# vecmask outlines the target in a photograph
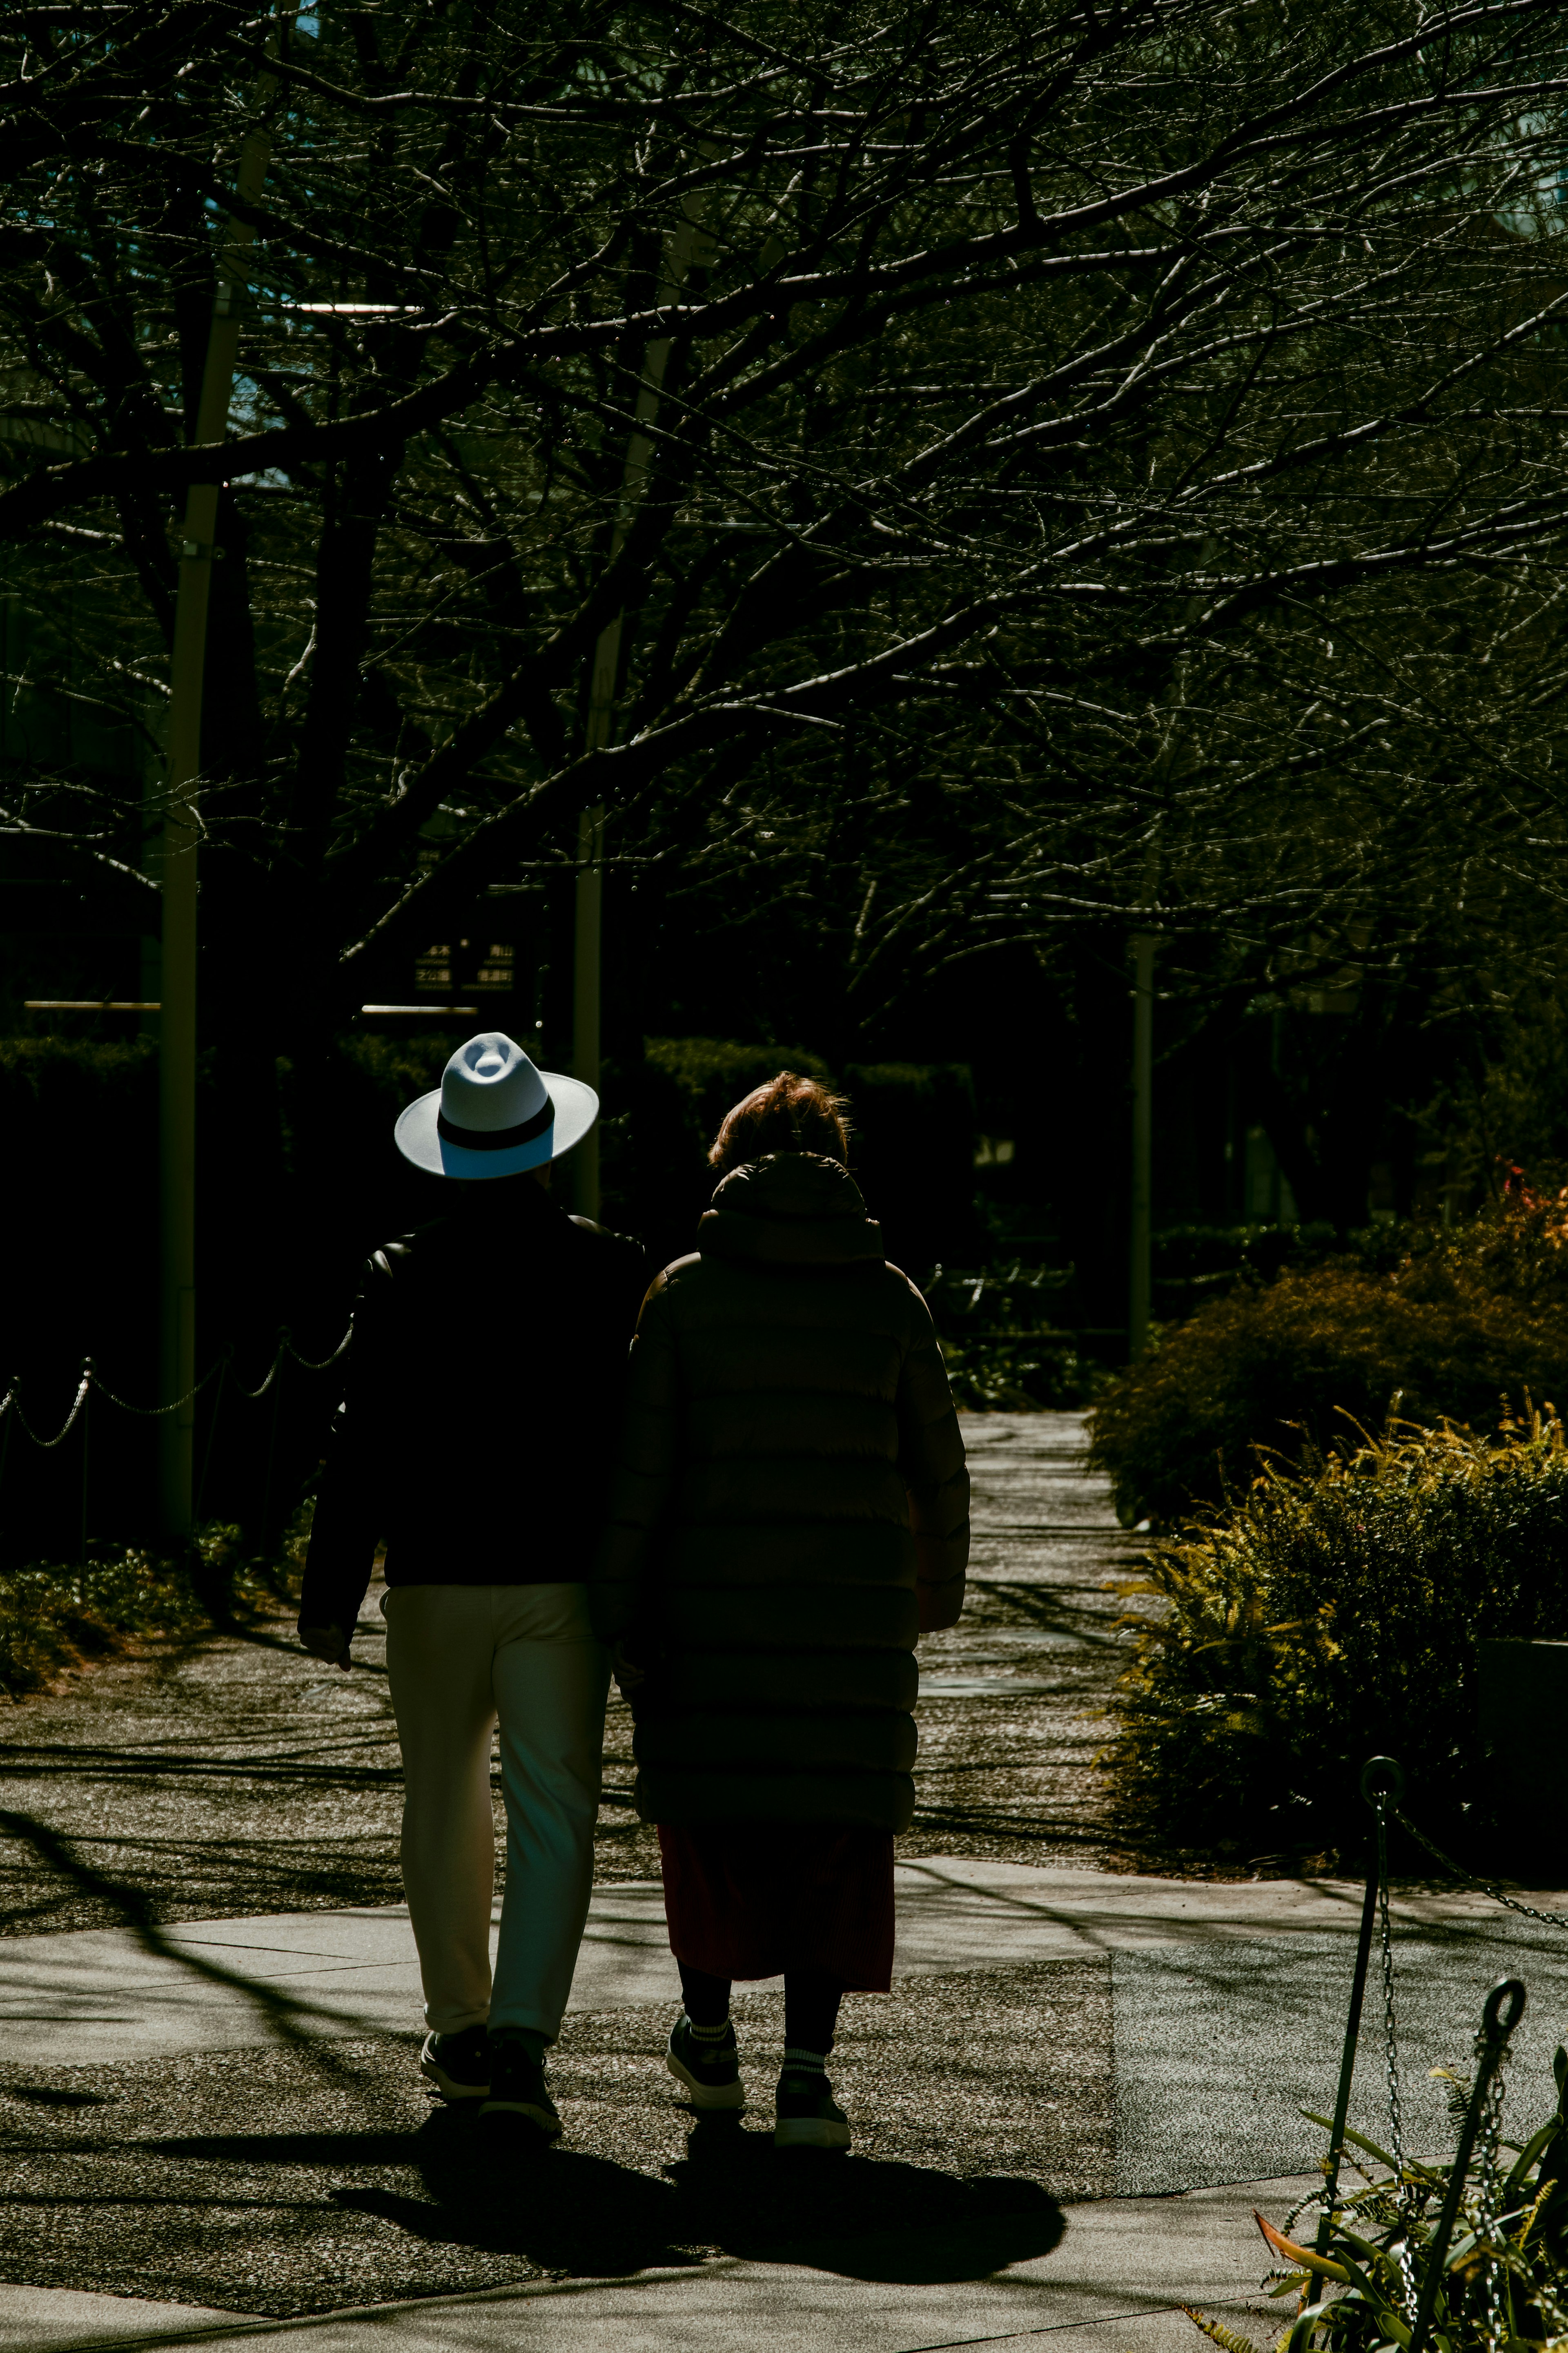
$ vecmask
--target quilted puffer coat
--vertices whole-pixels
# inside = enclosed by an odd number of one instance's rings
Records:
[[[796,1153],[762,1158],[726,1176],[700,1227],[698,1252],[666,1268],[647,1295],[632,1355],[626,1432],[591,1594],[601,1636],[624,1641],[648,1671],[635,1696],[638,1813],[670,1825],[730,1820],[818,1820],[901,1831],[912,1818],[917,1634],[952,1624],[962,1609],[968,1544],[968,1482],[963,1447],[930,1314],[917,1288],[882,1256],[880,1235],[849,1176],[836,1161]]]

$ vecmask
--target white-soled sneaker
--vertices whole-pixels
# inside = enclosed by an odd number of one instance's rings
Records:
[[[775,2147],[805,2147],[846,2151],[852,2146],[848,2120],[831,2097],[831,2086],[826,2074],[786,2070],[780,2079],[776,2097]]]
[[[419,2063],[421,2074],[450,2103],[482,2099],[489,2094],[491,2063],[487,2029],[481,2024],[453,2033],[430,2032],[424,2042]]]
[[[683,2016],[671,2031],[666,2058],[667,2070],[686,2087],[692,2105],[700,2111],[738,2110],[744,2106],[744,2089],[740,2076],[737,2048],[732,2030],[720,2042],[693,2035],[689,2020]]]
[[[521,2129],[527,2137],[550,2142],[559,2137],[563,2129],[560,2116],[549,2092],[542,2064],[531,2059],[521,2044],[503,2039],[492,2044],[491,2088],[480,2109],[480,2119],[491,2126],[510,2124],[514,2130]]]

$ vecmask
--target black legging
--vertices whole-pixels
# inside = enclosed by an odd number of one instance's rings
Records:
[[[825,2055],[831,2050],[843,1989],[837,1980],[819,1973],[797,1970],[784,1973],[786,2045]],[[687,2014],[695,2025],[715,2027],[723,2024],[729,2014],[731,1981],[693,1968],[678,1962]]]

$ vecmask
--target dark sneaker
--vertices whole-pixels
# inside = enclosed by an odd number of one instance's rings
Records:
[[[848,2150],[851,2140],[848,2120],[831,2097],[831,2086],[825,2073],[786,2072],[780,2079],[776,2098],[775,2147]]]
[[[491,2086],[479,2113],[483,2119],[518,2118],[546,2141],[552,2141],[562,2134],[561,2119],[548,2091],[543,2066],[531,2059],[520,2043],[500,2039],[492,2044]]]
[[[453,2102],[485,2098],[490,2089],[491,2061],[487,2029],[480,2024],[452,2034],[430,2033],[425,2041],[419,2063],[421,2073],[440,2093],[444,2099]]]
[[[700,2110],[741,2109],[744,2105],[744,2092],[739,2071],[737,2047],[732,2029],[719,2042],[693,2037],[689,2021],[683,2016],[672,2030],[667,2052],[667,2070],[687,2088],[692,2105]]]

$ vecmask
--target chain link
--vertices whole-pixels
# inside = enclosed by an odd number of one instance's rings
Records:
[[[53,1439],[42,1439],[33,1430],[22,1411],[17,1389],[14,1387],[5,1402],[15,1413],[16,1420],[26,1435],[39,1451],[50,1451],[63,1443],[73,1429],[82,1410],[93,1385],[90,1359],[80,1379],[71,1409],[65,1423]]]
[[[346,1352],[353,1338],[353,1321],[342,1340],[329,1356],[318,1362],[305,1359],[293,1345],[291,1335],[285,1329],[281,1345],[301,1368],[310,1371],[325,1370],[337,1362]]]
[[[280,1344],[270,1366],[259,1387],[254,1389],[247,1389],[237,1380],[236,1385],[240,1396],[247,1400],[255,1401],[265,1396],[271,1388],[278,1376],[284,1359],[284,1348]]]
[[[148,1408],[133,1405],[109,1389],[100,1377],[93,1376],[92,1384],[108,1402],[127,1412],[141,1418],[162,1418],[178,1411],[194,1401],[217,1375],[232,1352],[226,1350],[191,1390],[171,1404]]]
[[[58,1446],[69,1435],[92,1389],[119,1409],[142,1419],[163,1419],[190,1406],[225,1368],[233,1365],[233,1346],[225,1349],[202,1378],[181,1398],[168,1404],[146,1408],[132,1403],[110,1389],[88,1361],[68,1416],[60,1431],[52,1439],[41,1439],[32,1429],[21,1409],[19,1383],[14,1383],[0,1401],[0,1420],[10,1410],[32,1444],[46,1451]],[[285,1327],[270,1366],[259,1387],[249,1390],[236,1379],[239,1396],[255,1402],[269,1391],[286,1356],[291,1356],[301,1368],[315,1373],[329,1369],[344,1356],[353,1338],[353,1321],[342,1340],[327,1358],[308,1360],[299,1353]]]
[[[1496,1884],[1475,1878],[1442,1851],[1396,1807],[1394,1819],[1452,1875],[1468,1887],[1480,1893],[1519,1915],[1542,1924],[1561,1927],[1568,1927],[1568,1915],[1541,1910],[1524,1904],[1507,1894]]]
[[[1398,2260],[1405,2316],[1413,2321],[1416,2311],[1417,2293],[1410,2246],[1415,2214],[1404,2157],[1402,2101],[1400,2085],[1393,1950],[1389,1911],[1386,1859],[1386,1798],[1380,1793],[1374,1799],[1377,1851],[1378,1904],[1384,2018],[1385,2062],[1392,2153],[1395,2170],[1395,2196],[1402,2229]]]
[[[1500,2055],[1490,2074],[1480,2122],[1477,2235],[1484,2249],[1486,2307],[1485,2337],[1493,2353],[1501,2353],[1509,2336],[1503,2307],[1504,2264],[1492,2251],[1499,2238],[1499,2147],[1505,2090]],[[1478,2064],[1485,2064],[1492,2051],[1484,2030],[1476,2035],[1474,2052]]]

